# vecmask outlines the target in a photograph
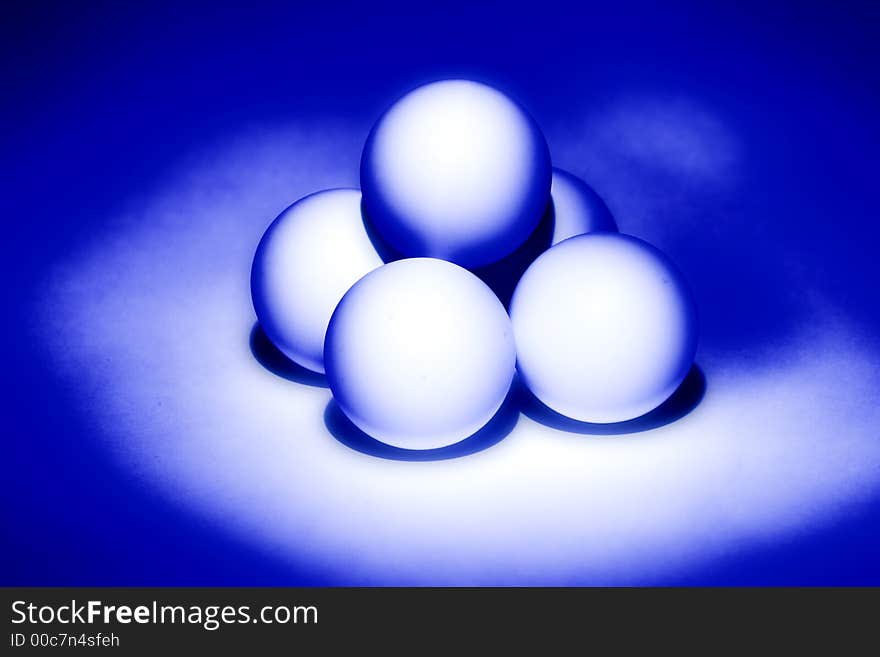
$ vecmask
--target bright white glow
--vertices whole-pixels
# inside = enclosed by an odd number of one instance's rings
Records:
[[[515,370],[516,354],[510,320],[498,298],[480,279],[461,267],[438,259],[416,258],[390,263],[364,277],[347,293],[333,315],[327,337],[325,357],[329,385],[341,409],[361,429],[378,440],[402,448],[425,449],[451,445],[475,433],[490,420],[506,397]]]
[[[167,497],[275,557],[288,558],[299,568],[312,564],[340,584],[661,584],[722,557],[824,526],[872,498],[880,485],[878,356],[873,343],[831,305],[818,299],[802,332],[757,354],[702,348],[699,362],[709,382],[705,398],[691,414],[672,424],[645,433],[612,437],[568,434],[521,417],[512,434],[491,449],[461,459],[421,463],[387,461],[356,452],[335,441],[321,422],[330,391],[283,380],[260,367],[247,347],[253,321],[247,281],[253,254],[266,223],[295,197],[326,187],[356,184],[356,166],[364,127],[320,124],[246,135],[235,145],[196,158],[108,223],[108,233],[55,269],[37,318],[60,373],[92,419],[96,435],[132,476],[155,484]]]
[[[383,264],[367,234],[361,215],[361,193],[353,189],[336,189],[309,195],[285,210],[267,229],[255,254],[251,278],[253,304],[264,331],[274,344],[291,359],[313,371],[324,372],[323,355],[324,338],[333,310],[345,293],[359,278]]]
[[[369,214],[384,237],[404,255],[439,257],[467,266],[486,265],[509,254],[526,239],[539,222],[548,201],[550,182],[549,153],[543,137],[532,119],[509,98],[488,86],[465,80],[449,80],[422,86],[403,97],[379,120],[365,147],[362,164],[362,187]]]
[[[566,416],[583,421],[599,423],[626,421],[648,412],[666,400],[684,379],[693,361],[697,339],[696,317],[691,296],[678,272],[662,253],[639,239],[615,233],[595,233],[574,237],[547,250],[526,270],[513,295],[510,310],[518,352],[518,369],[532,392],[549,407]]]

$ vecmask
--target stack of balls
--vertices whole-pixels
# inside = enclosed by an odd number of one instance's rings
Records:
[[[659,406],[679,386],[693,363],[697,338],[695,305],[681,274],[665,255],[644,241],[620,233],[607,207],[586,183],[552,166],[547,143],[535,121],[523,108],[496,89],[467,80],[448,80],[421,86],[394,103],[376,123],[366,142],[361,159],[361,189],[336,189],[314,193],[289,206],[267,229],[254,258],[251,281],[253,303],[262,329],[277,348],[299,365],[325,375],[341,411],[361,430],[384,443],[413,450],[447,446],[473,435],[493,417],[508,394],[515,372],[539,400],[559,414],[584,422],[609,423],[633,419]]]

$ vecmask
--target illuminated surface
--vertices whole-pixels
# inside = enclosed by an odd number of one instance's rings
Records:
[[[368,215],[382,236],[402,255],[438,257],[469,267],[487,265],[513,252],[529,236],[541,218],[549,198],[551,172],[548,146],[533,119],[502,93],[483,84],[464,80],[448,80],[419,87],[396,102],[378,121],[364,147],[361,168],[361,186]]]
[[[354,451],[334,438],[323,423],[330,391],[281,378],[258,364],[247,344],[254,322],[247,283],[252,256],[267,222],[296,197],[324,187],[354,184],[362,131],[333,126],[275,129],[249,134],[173,173],[143,201],[135,200],[91,245],[54,270],[38,317],[59,372],[92,420],[93,432],[117,458],[118,466],[228,532],[301,568],[320,569],[333,584],[659,583],[748,548],[792,540],[870,499],[880,483],[878,353],[862,328],[804,282],[795,290],[813,319],[780,338],[742,333],[743,319],[721,315],[704,331],[698,359],[709,385],[702,403],[679,421],[643,433],[615,436],[580,435],[556,430],[520,415],[513,432],[490,449],[458,459],[421,463],[386,460]],[[704,149],[691,158],[686,178],[679,176],[680,158],[658,156],[651,173],[668,164],[660,183],[620,166],[625,157],[610,147],[631,142],[609,137],[598,151],[584,151],[569,130],[553,147],[559,163],[602,160],[601,186],[625,231],[657,237],[672,231],[688,242],[701,233],[699,219],[671,212],[662,227],[650,221],[674,199],[651,195],[661,188],[678,195],[686,185],[736,192],[736,142],[714,122],[692,120],[694,110],[662,123],[671,131],[682,130]],[[651,124],[651,106],[643,102],[582,119],[591,138]],[[724,264],[738,273],[762,253],[754,248]],[[760,300],[761,286],[748,286],[749,298]],[[744,223],[736,223],[728,234],[742,235]],[[726,324],[738,331],[730,347]],[[707,299],[700,310],[719,312]]]
[[[530,390],[545,404],[565,416],[586,422],[605,423],[630,420],[655,408],[670,396],[691,368],[697,344],[697,316],[691,294],[673,263],[656,248],[638,239],[616,233],[596,233],[573,237],[549,249],[530,266],[515,289],[510,310],[517,345],[518,369]]]
[[[335,399],[347,416],[366,433],[385,443],[409,449],[428,449],[451,445],[475,433],[491,419],[506,397],[515,370],[516,354],[510,319],[497,297],[483,282],[467,271],[443,260],[419,258],[390,263],[364,277],[345,295],[333,315],[326,343],[327,378]]]
[[[251,274],[251,289],[254,308],[264,330],[273,343],[292,360],[313,371],[324,372],[323,355],[325,334],[333,311],[345,292],[361,277],[382,264],[365,230],[360,210],[361,193],[353,189],[338,189],[312,194],[300,200],[287,209],[270,225],[257,247]]]
[[[551,194],[554,211],[554,224],[551,244],[555,245],[564,240],[577,235],[599,231],[618,231],[617,226],[605,203],[587,183],[567,171],[554,167],[552,173]]]

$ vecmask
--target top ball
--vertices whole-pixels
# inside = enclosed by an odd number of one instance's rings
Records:
[[[366,141],[361,162],[361,180],[364,208],[370,221],[389,245],[406,257],[438,257],[469,268],[490,264],[513,252],[534,231],[549,201],[551,170],[549,149],[537,124],[520,106],[499,91],[485,85],[465,80],[448,80],[421,86],[396,102],[377,122]]]

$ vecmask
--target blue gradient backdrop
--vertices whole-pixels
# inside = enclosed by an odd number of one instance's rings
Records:
[[[820,290],[875,336],[880,325],[878,227],[880,6],[875,3],[555,3],[452,3],[417,9],[417,3],[186,3],[20,3],[2,8],[0,50],[3,255],[3,497],[0,545],[3,584],[318,585],[332,580],[319,570],[283,563],[161,497],[138,478],[115,466],[94,438],[87,407],[60,384],[34,331],[38,290],[46,269],[101,230],[125,200],[144,192],[186,153],[223,140],[250,124],[329,116],[367,126],[395,96],[420,83],[438,77],[467,76],[493,83],[523,101],[541,125],[628,92],[680,96],[721,108],[752,156],[739,191],[743,204],[763,207],[743,229],[740,242],[712,232],[711,198],[699,197],[689,206],[695,231],[664,243],[692,281],[715,341],[744,354],[812,321],[781,268],[764,265],[778,258],[814,274]],[[668,580],[669,584],[880,584],[880,501],[840,513],[815,530],[720,555],[708,567]]]

